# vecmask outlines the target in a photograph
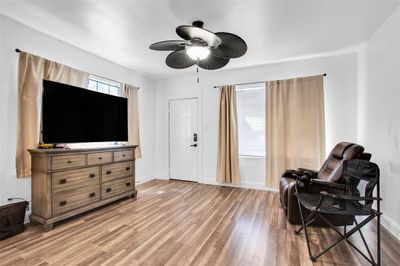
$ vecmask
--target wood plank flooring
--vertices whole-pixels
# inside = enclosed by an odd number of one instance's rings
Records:
[[[53,231],[43,232],[39,225],[30,225],[24,233],[10,239],[0,242],[0,265],[180,265],[313,265],[309,259],[304,235],[294,235],[293,230],[297,228],[287,223],[283,211],[280,207],[277,193],[258,190],[222,187],[177,181],[154,180],[141,185],[138,190],[138,200],[127,199],[55,225]],[[319,259],[314,265],[367,265],[366,261],[344,243]],[[400,258],[400,244],[384,230],[382,236],[383,265],[398,265]],[[317,248],[335,239],[336,235],[328,229],[315,228],[311,229],[312,249]],[[370,226],[365,231],[366,239],[374,245],[374,226]],[[356,236],[354,240],[360,243]]]

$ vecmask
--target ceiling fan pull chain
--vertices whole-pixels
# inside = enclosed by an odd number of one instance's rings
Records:
[[[199,63],[199,59],[197,59],[197,65],[196,69],[197,77],[197,83],[199,83],[199,69],[198,65]]]

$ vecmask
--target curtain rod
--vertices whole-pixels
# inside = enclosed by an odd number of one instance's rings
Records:
[[[264,83],[267,81],[260,81],[258,82],[248,82],[244,83],[230,84],[231,85],[248,85],[253,84]],[[214,88],[220,88],[226,85],[217,85],[219,86],[214,86]],[[326,72],[325,74],[324,72],[323,76],[327,76]]]
[[[97,75],[93,74],[91,75],[95,76],[108,80],[119,83],[120,83],[122,82],[118,81],[112,79]],[[15,52],[19,53],[23,52],[19,49],[17,48],[16,47]],[[139,87],[137,87],[138,89],[139,91]]]

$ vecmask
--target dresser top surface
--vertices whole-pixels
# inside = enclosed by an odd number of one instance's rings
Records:
[[[120,150],[133,149],[137,147],[139,145],[121,145],[117,146],[97,147],[83,148],[63,149],[28,149],[28,151],[32,154],[63,154],[85,152],[91,152],[112,151],[116,151]]]

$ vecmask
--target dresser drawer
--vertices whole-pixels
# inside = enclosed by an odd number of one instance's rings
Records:
[[[128,150],[124,151],[118,151],[114,152],[114,161],[121,161],[130,160],[134,159],[134,150]]]
[[[88,168],[80,169],[63,171],[61,172],[57,172],[52,174],[52,194],[56,193],[70,189],[80,188],[97,184],[100,182],[100,167],[90,167]]]
[[[77,155],[73,155],[53,156],[52,159],[52,170],[56,170],[61,169],[85,166],[86,162],[86,159],[84,154],[79,154]]]
[[[88,165],[93,165],[97,164],[106,163],[112,162],[112,152],[102,152],[100,153],[94,153],[88,154]]]
[[[86,205],[100,200],[100,185],[90,187],[86,188],[77,190],[72,193],[61,193],[53,196],[52,205],[52,215],[57,215]]]
[[[102,167],[102,182],[107,181],[109,181],[113,179],[121,177],[132,176],[134,173],[134,164],[132,160],[131,162],[115,163],[116,164],[104,165]]]
[[[134,185],[134,181],[133,177],[125,177],[127,178],[123,178],[109,182],[103,183],[102,186],[102,199],[104,199],[118,195],[127,192],[134,190],[135,186]]]

